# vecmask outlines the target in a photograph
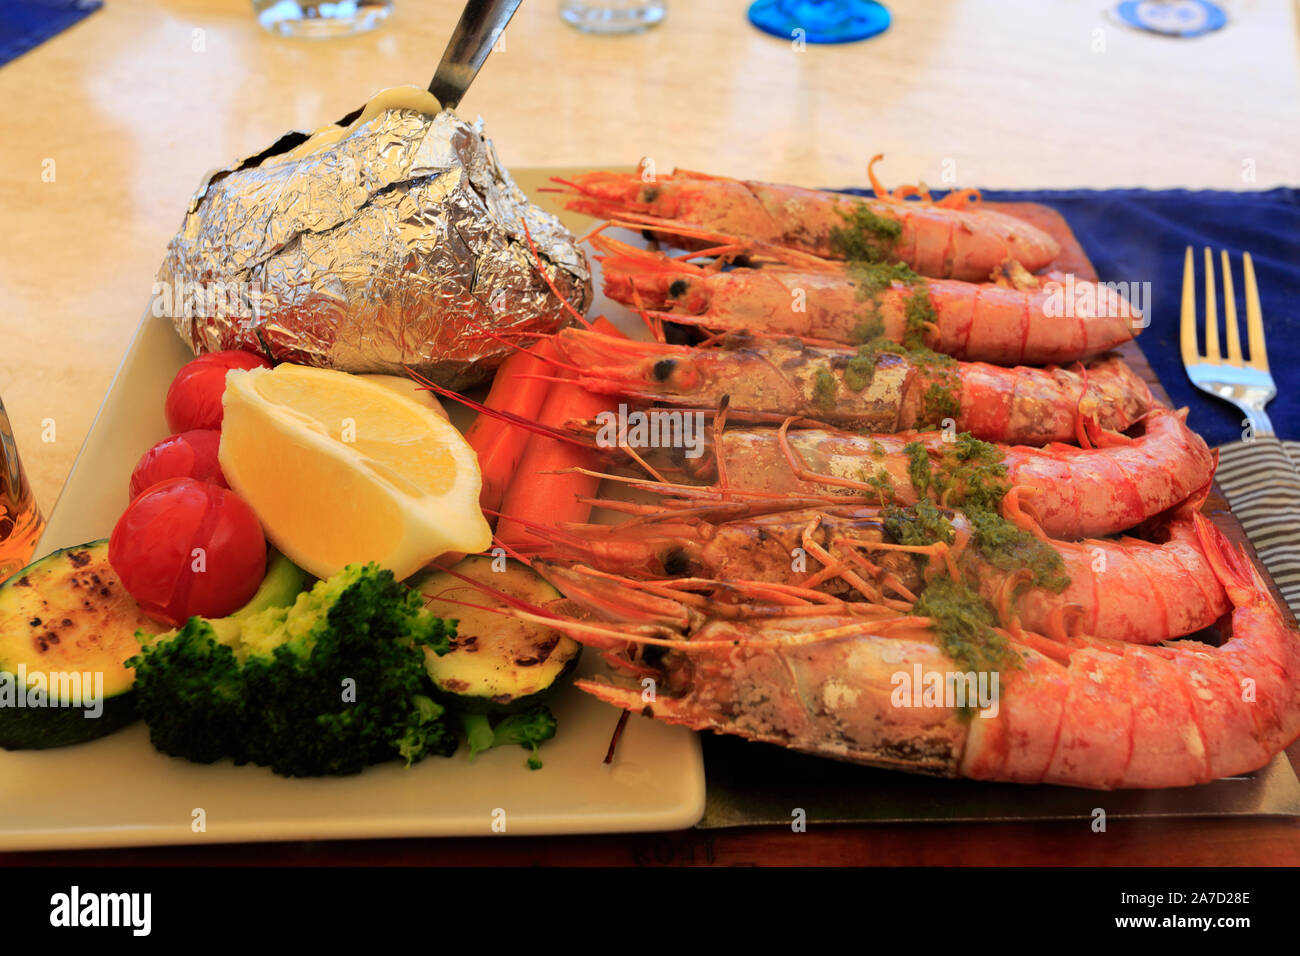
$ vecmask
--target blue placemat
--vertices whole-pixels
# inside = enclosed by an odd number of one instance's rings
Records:
[[[102,7],[102,0],[0,0],[0,66],[18,57]]]
[[[1240,253],[1248,250],[1253,256],[1260,293],[1270,365],[1280,393],[1267,409],[1280,438],[1300,440],[1300,189],[1281,188],[1250,192],[1203,191],[1095,190],[982,191],[986,200],[1036,202],[1058,209],[1066,218],[1103,281],[1151,282],[1151,322],[1138,341],[1176,406],[1191,406],[1190,423],[1213,446],[1241,439],[1241,416],[1235,409],[1196,390],[1186,378],[1179,353],[1179,325],[1184,249],[1189,243],[1196,251],[1199,317],[1204,315],[1202,246],[1211,246],[1219,269],[1217,250],[1226,249],[1232,258],[1241,337],[1245,346],[1243,280],[1240,270]]]

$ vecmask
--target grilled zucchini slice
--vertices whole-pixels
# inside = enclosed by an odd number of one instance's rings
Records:
[[[7,749],[40,749],[81,743],[104,736],[136,718],[133,694],[134,672],[122,663],[138,652],[137,629],[153,635],[161,628],[143,614],[109,565],[107,539],[56,551],[18,572],[0,586],[0,747]]]
[[[544,702],[566,683],[576,666],[582,649],[576,641],[551,629],[493,612],[464,606],[458,601],[490,607],[505,606],[503,601],[444,571],[429,570],[408,583],[423,594],[427,608],[440,617],[457,619],[457,633],[448,652],[440,656],[426,648],[426,667],[439,699],[448,706],[465,713],[496,715],[515,713]],[[494,559],[470,555],[454,567],[455,572],[538,606],[559,599],[561,595],[525,565],[510,560],[502,571],[493,571]]]

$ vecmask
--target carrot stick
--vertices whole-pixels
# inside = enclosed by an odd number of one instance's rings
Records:
[[[626,334],[622,331],[603,315],[601,315],[591,322],[590,328],[595,331],[624,338],[626,338]]]
[[[524,522],[537,522],[549,525],[565,521],[584,522],[590,517],[591,505],[579,499],[595,496],[601,479],[588,475],[547,473],[578,467],[596,470],[598,463],[596,453],[541,435],[531,435],[513,478],[505,493],[501,509],[503,516],[497,527],[497,538],[510,547],[542,541],[524,526]],[[560,426],[573,419],[590,419],[608,408],[610,398],[593,394],[574,383],[550,383],[549,391],[536,419],[543,425]],[[624,336],[607,318],[599,317],[592,327],[609,334]],[[565,378],[574,378],[574,372],[562,368],[552,374]]]
[[[525,351],[512,351],[498,369],[484,404],[489,408],[506,410],[530,417],[536,414],[545,398],[547,390],[545,383],[534,384],[529,380],[517,380],[520,374],[548,374],[553,366],[545,359],[556,356],[554,347],[549,339],[541,339]],[[494,443],[494,436],[515,431],[509,424],[481,414],[466,431],[465,437],[474,448],[487,447]]]
[[[477,454],[482,478],[480,504],[484,509],[499,510],[508,483],[517,470],[528,441],[528,434],[511,424],[481,413],[466,431],[465,437]],[[550,373],[553,365],[545,359],[555,354],[554,345],[548,340],[541,340],[527,351],[513,352],[500,366],[484,404],[489,408],[507,411],[531,419],[536,419],[549,391],[549,383],[525,376]]]

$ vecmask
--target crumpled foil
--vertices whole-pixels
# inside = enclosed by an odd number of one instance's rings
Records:
[[[511,350],[484,330],[513,340],[522,332],[552,332],[567,321],[565,308],[540,277],[524,231],[525,222],[543,267],[560,293],[581,314],[592,298],[590,267],[574,236],[556,218],[532,205],[500,164],[479,120],[473,127],[446,110],[431,117],[414,110],[394,109],[382,112],[330,148],[302,158],[283,157],[310,134],[288,133],[263,153],[207,176],[191,203],[181,229],[169,245],[155,288],[155,313],[170,315],[180,335],[197,353],[235,348],[260,352],[271,359],[356,372],[401,373],[406,365],[452,389],[483,381]]]

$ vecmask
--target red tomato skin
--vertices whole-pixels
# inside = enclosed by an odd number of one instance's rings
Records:
[[[173,628],[182,625],[190,616],[225,617],[249,601],[265,575],[267,543],[253,509],[231,491],[193,478],[184,477],[166,480],[147,489],[129,505],[115,527],[109,543],[109,561],[125,587],[149,616]]]
[[[220,431],[208,429],[196,429],[171,436],[159,442],[142,456],[131,475],[129,493],[131,500],[153,485],[170,478],[189,477],[228,488],[218,461]]]
[[[239,350],[227,350],[200,355],[182,367],[169,387],[165,402],[165,416],[169,427],[173,433],[195,430],[219,429],[223,418],[222,399],[227,371],[235,369],[271,368],[270,363],[256,354]]]

